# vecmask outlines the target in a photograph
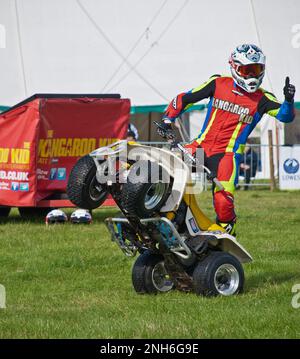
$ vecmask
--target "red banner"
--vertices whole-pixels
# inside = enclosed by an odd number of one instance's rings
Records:
[[[94,98],[90,97],[70,98],[41,98],[35,99],[0,116],[0,205],[15,206],[35,206],[40,200],[59,198],[61,194],[65,193],[69,173],[76,161],[96,148],[106,145],[126,136],[130,109],[130,101],[126,99],[110,98]]]
[[[38,100],[34,100],[29,104],[16,108],[6,114],[0,116],[0,205],[17,206],[32,206],[36,205],[35,194],[37,190],[36,175],[36,151],[37,137],[39,122]]]

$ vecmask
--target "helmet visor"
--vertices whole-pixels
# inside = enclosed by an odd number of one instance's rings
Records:
[[[238,66],[236,70],[239,75],[246,79],[249,78],[253,78],[251,77],[257,78],[261,76],[264,72],[265,68],[265,65],[261,64],[249,64],[247,65],[242,65]]]

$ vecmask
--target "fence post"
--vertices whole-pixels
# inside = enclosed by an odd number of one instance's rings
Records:
[[[276,178],[278,179],[279,182],[279,130],[277,125],[279,124],[276,124],[276,160],[277,174]]]
[[[273,148],[273,143],[272,130],[268,130],[268,136],[269,154],[270,173],[270,190],[273,191],[276,189],[276,184],[274,172],[274,167]]]

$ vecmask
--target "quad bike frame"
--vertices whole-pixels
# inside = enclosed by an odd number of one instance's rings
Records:
[[[192,183],[189,169],[177,155],[167,150],[145,146],[132,142],[120,141],[106,148],[97,149],[90,154],[94,161],[97,169],[96,176],[100,183],[101,167],[104,161],[115,161],[118,156],[125,148],[128,152],[128,161],[134,163],[137,157],[141,160],[157,163],[173,178],[178,177],[181,181],[172,181],[168,196],[163,205],[153,216],[143,218],[129,214],[124,210],[120,196],[120,188],[118,184],[107,183],[109,191],[123,213],[124,217],[106,218],[105,223],[111,235],[112,240],[117,243],[126,256],[134,256],[139,252],[142,256],[146,252],[146,260],[152,254],[163,258],[163,270],[168,282],[174,285],[164,285],[160,288],[141,288],[133,283],[137,292],[146,293],[160,291],[167,291],[175,285],[178,290],[189,291],[195,290],[192,276],[189,272],[199,263],[205,262],[211,253],[215,254],[226,253],[231,256],[240,263],[246,263],[252,261],[252,257],[232,235],[225,233],[223,228],[212,222],[201,210],[198,205],[194,194],[185,191]],[[176,227],[174,220],[182,204],[186,207],[184,222],[187,230],[184,234],[180,233]],[[200,288],[197,294],[212,295],[217,294],[214,292]],[[139,282],[141,278],[135,279],[133,268],[133,281]],[[124,225],[127,229],[126,235],[123,231]],[[232,265],[230,263],[227,269],[231,270]],[[215,183],[220,186],[216,178]],[[128,230],[130,234],[128,240]]]

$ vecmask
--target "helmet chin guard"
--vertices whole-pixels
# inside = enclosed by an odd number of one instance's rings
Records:
[[[252,93],[254,93],[260,86],[262,82],[263,78],[263,76],[262,76],[259,78],[252,77],[254,78],[245,79],[237,74],[231,66],[231,73],[234,80],[236,84],[247,92]]]
[[[254,93],[260,86],[262,82],[265,72],[265,56],[260,48],[255,45],[249,44],[244,44],[237,47],[231,54],[229,61],[231,73],[234,80],[237,85],[249,93]]]

